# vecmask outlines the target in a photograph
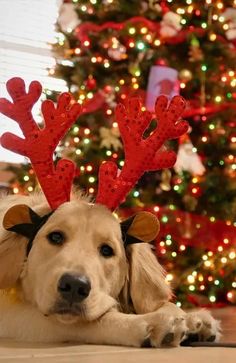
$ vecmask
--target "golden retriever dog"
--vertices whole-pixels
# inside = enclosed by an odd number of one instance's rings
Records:
[[[7,223],[11,227],[11,215],[6,217],[8,209],[17,205],[24,205],[23,212],[18,216],[19,222],[29,224],[25,211],[29,207],[41,217],[51,211],[43,195],[33,196],[7,196],[1,200],[0,205],[0,337],[17,339],[22,341],[55,342],[71,341],[80,343],[118,345],[140,347],[178,346],[182,340],[197,334],[199,340],[211,341],[219,339],[219,323],[205,310],[190,313],[186,313],[170,301],[172,294],[170,288],[166,283],[163,271],[152,251],[150,243],[136,243],[125,246],[122,237],[122,225],[104,205],[92,204],[81,195],[61,205],[49,217],[37,232],[28,249],[28,238],[6,228]],[[2,223],[6,224],[4,229]]]

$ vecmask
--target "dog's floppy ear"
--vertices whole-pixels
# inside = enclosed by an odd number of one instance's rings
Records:
[[[148,212],[141,212],[121,223],[122,234],[129,262],[129,294],[136,313],[141,314],[156,310],[163,302],[169,300],[171,296],[171,291],[169,287],[165,282],[164,272],[152,250],[151,245],[147,242],[151,242],[155,239],[159,232],[160,227],[158,219],[152,214]]]
[[[39,216],[26,205],[20,204],[12,207],[5,213],[2,224],[5,230],[16,233],[11,233],[7,234],[3,231],[0,232],[0,288],[7,288],[13,286],[16,282],[20,274],[26,255],[28,243],[29,239],[35,234],[35,226],[41,217]],[[20,236],[28,237],[26,239]]]

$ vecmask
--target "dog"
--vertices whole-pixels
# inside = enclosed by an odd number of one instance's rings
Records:
[[[57,342],[69,341],[84,344],[98,344],[140,347],[154,347],[177,346],[187,338],[197,334],[200,340],[207,341],[220,340],[220,323],[214,319],[208,311],[203,310],[187,313],[171,302],[172,294],[171,288],[165,281],[165,274],[152,250],[150,243],[137,243],[125,245],[125,222],[121,222],[104,206],[92,203],[81,195],[74,195],[70,202],[63,203],[53,213],[49,214],[46,221],[37,232],[28,251],[28,238],[6,228],[6,224],[11,225],[11,216],[6,217],[7,211],[20,205],[25,208],[14,221],[19,218],[23,224],[27,224],[25,209],[30,208],[40,216],[50,213],[50,209],[43,194],[27,196],[6,196],[0,202],[0,337],[25,341],[48,342]],[[131,224],[131,229],[140,229],[139,233],[143,234],[143,240],[149,240],[154,236],[148,236],[150,230],[142,227],[142,220],[149,217],[146,212],[140,216],[136,215]],[[157,220],[149,224],[151,229],[156,228],[154,235],[158,233],[159,225]]]

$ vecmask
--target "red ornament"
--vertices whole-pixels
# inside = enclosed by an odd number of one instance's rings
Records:
[[[104,92],[108,94],[112,91],[112,87],[108,85],[107,84],[104,88]]]
[[[106,100],[105,99],[104,95],[102,92],[98,91],[99,92],[95,92],[93,97],[94,98],[85,100],[82,106],[82,114],[95,112],[96,111],[102,108],[103,108],[104,105]]]
[[[155,62],[156,65],[165,66],[167,66],[167,61],[166,60],[161,58],[162,59],[157,59]]]
[[[92,77],[88,77],[88,79],[86,81],[86,86],[88,90],[94,90],[96,88],[97,84],[96,80]]]

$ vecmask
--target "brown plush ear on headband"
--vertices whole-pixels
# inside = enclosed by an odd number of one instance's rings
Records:
[[[147,243],[151,242],[156,238],[158,234],[160,229],[160,225],[158,220],[156,216],[149,212],[143,211],[144,212],[139,212],[135,215],[122,222],[121,221],[121,225],[122,235],[125,247],[130,244],[142,242],[146,242]]]
[[[23,204],[21,205],[16,205],[10,208],[6,213],[3,219],[3,227],[7,230],[18,234],[28,238],[27,251],[27,257],[29,253],[32,246],[33,241],[36,235],[39,230],[47,221],[50,216],[53,212],[50,212],[44,216],[40,216],[36,213],[28,206]]]
[[[3,219],[3,226],[6,230],[13,231],[14,231],[14,227],[17,225],[28,224],[32,224],[31,218],[30,215],[30,208],[26,205],[22,204],[20,205],[16,205],[10,208],[6,213]]]
[[[20,204],[12,207],[7,211],[3,219],[3,226],[6,230],[11,231],[26,237],[30,240],[34,237],[38,230],[41,222],[41,217],[36,214],[31,208],[24,204]]]

